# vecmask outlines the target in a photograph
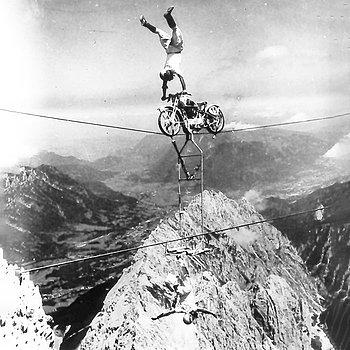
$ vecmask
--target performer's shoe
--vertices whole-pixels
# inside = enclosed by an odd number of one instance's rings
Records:
[[[145,26],[147,22],[143,14],[142,16],[141,14],[140,19],[141,26]]]
[[[174,6],[170,6],[166,11],[164,14],[164,18],[165,17],[169,15],[171,15],[172,10],[173,12]]]

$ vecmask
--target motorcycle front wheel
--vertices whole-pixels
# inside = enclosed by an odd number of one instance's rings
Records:
[[[210,133],[215,134],[216,134],[222,131],[224,127],[224,117],[223,113],[218,105],[210,105],[205,109],[206,115],[206,119],[207,129]]]
[[[158,119],[158,124],[161,131],[164,135],[172,137],[178,134],[181,128],[181,122],[179,114],[177,111],[175,112],[173,107],[168,106],[163,109],[160,112]]]

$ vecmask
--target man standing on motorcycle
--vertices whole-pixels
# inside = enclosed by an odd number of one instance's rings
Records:
[[[185,81],[180,68],[181,58],[181,53],[183,49],[183,36],[181,31],[177,25],[171,13],[175,7],[171,5],[164,14],[164,16],[169,26],[172,30],[172,34],[171,36],[162,30],[154,26],[148,22],[142,14],[140,18],[141,25],[147,28],[152,32],[158,35],[162,46],[165,50],[167,54],[166,61],[164,67],[160,73],[160,78],[163,80],[162,89],[163,94],[161,98],[164,101],[166,98],[167,82],[173,80],[175,74],[177,75],[180,81],[183,91],[186,91],[186,86]]]

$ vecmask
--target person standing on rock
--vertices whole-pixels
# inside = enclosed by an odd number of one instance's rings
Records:
[[[192,323],[196,319],[197,319],[200,313],[211,315],[217,318],[217,315],[212,312],[202,308],[199,308],[195,299],[194,292],[190,282],[189,273],[185,263],[182,259],[180,259],[181,269],[181,276],[177,276],[169,274],[165,283],[166,288],[172,292],[171,309],[160,314],[158,316],[152,317],[152,320],[156,320],[170,315],[176,313],[184,313],[183,322],[188,325]]]
[[[149,29],[153,33],[158,35],[162,46],[165,50],[167,55],[165,64],[163,68],[160,73],[160,78],[163,80],[162,89],[163,94],[161,98],[164,101],[166,98],[167,82],[173,80],[175,74],[177,75],[180,81],[183,91],[186,91],[186,86],[185,81],[180,68],[181,58],[181,53],[183,49],[183,35],[180,29],[177,25],[173,17],[172,16],[172,12],[175,6],[170,6],[164,14],[164,16],[169,26],[172,30],[172,34],[170,35],[162,30],[154,26],[147,21],[143,15],[140,16],[141,25]]]

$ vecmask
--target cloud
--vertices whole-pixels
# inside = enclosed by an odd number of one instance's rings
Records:
[[[271,117],[275,118],[284,117],[286,112],[285,111],[285,110],[282,111],[278,109],[276,109],[275,105],[274,107],[270,106],[268,102],[266,102],[266,105],[262,107],[263,108],[259,110],[254,113],[254,115],[258,117],[271,118]]]
[[[239,130],[239,129],[255,127],[256,125],[245,123],[237,121],[233,121],[225,125],[225,130]]]
[[[252,190],[247,191],[244,195],[244,196],[250,203],[254,205],[256,202],[260,200],[260,193],[258,191],[254,190],[250,189]]]
[[[231,239],[237,244],[241,246],[246,246],[253,243],[253,242],[259,238],[258,233],[251,230],[251,229],[243,227],[238,230],[231,230],[227,232],[227,235],[229,239]]]
[[[31,106],[42,97],[44,87],[43,82],[43,74],[42,63],[39,57],[39,47],[36,37],[38,30],[38,26],[28,15],[31,9],[29,3],[18,0],[1,3],[0,20],[0,38],[2,49],[0,65],[0,92],[2,104],[13,105],[17,108],[21,105]]]
[[[288,56],[289,51],[287,47],[285,46],[270,46],[266,47],[257,53],[255,57],[256,60],[273,60],[282,58]]]
[[[35,137],[36,129],[35,131],[36,124],[27,118],[20,119],[2,112],[0,115],[1,126],[0,133],[0,169],[10,167],[18,163],[22,159],[34,155],[37,151],[37,149],[31,145],[30,138]]]
[[[333,158],[349,157],[350,155],[350,134],[349,134],[344,137],[336,144],[324,154],[324,157]]]
[[[288,122],[296,122],[303,121],[311,118],[305,113],[303,112],[297,112],[297,113],[293,115],[289,120],[288,118]]]
[[[261,193],[255,190],[251,189],[244,194],[244,196],[248,202],[249,202],[259,211],[264,210],[265,208],[264,199],[261,195]]]

